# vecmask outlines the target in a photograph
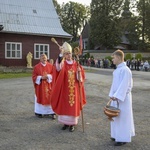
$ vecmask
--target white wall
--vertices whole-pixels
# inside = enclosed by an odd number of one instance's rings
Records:
[[[94,56],[95,59],[99,58],[102,59],[108,56],[111,56],[113,54],[111,53],[90,53],[90,56]],[[143,57],[150,57],[150,53],[142,53],[138,52],[143,55],[141,56]],[[131,53],[133,56],[135,54],[136,57],[136,53]],[[125,54],[126,56],[126,53]]]

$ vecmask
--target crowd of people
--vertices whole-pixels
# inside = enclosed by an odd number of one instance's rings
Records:
[[[126,64],[131,70],[135,70],[140,71],[140,70],[144,71],[148,71],[150,67],[149,62],[147,60],[143,61],[139,59],[131,59],[133,60],[128,60],[127,59]]]
[[[81,58],[80,61],[82,65],[90,67],[105,68],[111,68],[115,69],[117,67],[113,64],[112,60],[106,59],[99,59],[89,58],[87,59]],[[149,71],[150,69],[150,62],[149,64],[148,60],[143,61],[139,59],[127,59],[129,60],[125,60],[126,64],[131,70],[144,71]]]
[[[82,66],[79,62],[78,53],[76,61],[72,56],[72,48],[67,42],[63,42],[65,43],[60,47],[60,53],[55,63],[52,61],[48,62],[46,54],[42,54],[40,58],[40,62],[36,65],[34,67],[32,75],[32,78],[35,91],[35,106],[34,111],[36,116],[42,118],[45,116],[49,116],[53,119],[57,118],[59,123],[63,125],[61,128],[63,130],[69,129],[70,133],[74,131],[78,124],[79,117],[82,117],[82,112],[83,108],[87,102],[85,90],[84,85],[85,75],[84,70]],[[108,95],[111,101],[111,106],[114,107],[116,106],[116,100],[119,104],[120,113],[117,117],[113,118],[114,122],[111,122],[111,130],[110,139],[116,142],[113,144],[116,146],[121,146],[131,141],[131,137],[135,135],[134,124],[132,109],[132,95],[131,93],[133,84],[132,81],[132,73],[124,61],[124,53],[120,50],[116,50],[112,55],[112,63],[107,59],[96,61],[88,59],[87,64],[91,66],[106,68],[110,67],[110,64],[116,66],[113,75],[113,81]],[[83,118],[82,119],[82,126],[84,129]]]
[[[113,65],[112,61],[111,61],[108,59],[99,59],[89,58],[87,59],[81,58],[80,61],[82,65],[90,67],[105,68],[111,68],[115,65]]]

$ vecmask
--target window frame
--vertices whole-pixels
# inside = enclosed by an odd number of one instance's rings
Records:
[[[48,44],[34,43],[34,58],[35,60],[40,59],[40,55],[43,54],[46,54],[47,56],[47,60],[48,58],[49,60],[50,48],[49,44]],[[42,47],[41,46],[43,47],[43,53],[41,53],[40,48],[39,49],[39,53],[38,51],[39,55],[38,53],[39,57],[37,59],[36,55],[37,51],[36,50],[36,46]],[[45,52],[45,51],[44,47],[47,46],[47,55]]]
[[[22,59],[22,43],[20,42],[5,42],[5,59]],[[8,49],[7,48],[8,44],[10,44],[10,51],[9,49],[10,53],[10,57],[7,56]],[[18,58],[17,56],[17,52],[19,51],[20,52],[20,56]],[[15,57],[12,57],[12,53],[14,50],[15,54]],[[15,44],[15,50],[12,49],[12,45]],[[18,50],[17,51],[17,46],[20,45],[20,50]]]

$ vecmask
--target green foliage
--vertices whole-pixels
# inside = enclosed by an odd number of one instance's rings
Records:
[[[132,58],[132,54],[131,53],[127,53],[125,56],[125,60],[131,60]]]
[[[107,59],[111,61],[112,59],[112,57],[110,56],[106,56],[105,59]]]
[[[94,59],[94,56],[92,55],[91,54],[90,58]]]
[[[125,0],[123,8],[122,17],[122,18],[126,19],[131,17],[132,13],[131,13],[129,5],[130,5],[130,4],[129,0]]]
[[[85,54],[84,57],[86,59],[90,58],[90,53],[89,52]]]
[[[148,0],[140,0],[138,1],[137,10],[139,14],[138,15],[138,35],[141,40],[139,42],[139,48],[141,51],[145,51],[149,50],[150,46],[150,1]]]
[[[138,59],[142,60],[142,55],[143,54],[139,53],[137,54],[136,54],[135,58]]]
[[[19,78],[26,77],[30,77],[33,75],[30,73],[0,73],[0,79],[4,79],[13,78]]]
[[[63,28],[66,32],[70,33],[73,37],[72,41],[76,41],[78,39],[79,35],[78,35],[85,23],[90,19],[89,23],[90,25],[90,31],[88,39],[88,49],[93,49],[98,46],[104,49],[112,48],[117,45],[121,42],[120,36],[124,35],[127,37],[131,46],[130,49],[137,49],[141,51],[150,51],[150,0],[133,0],[135,1],[127,0],[91,0],[91,7],[85,6],[79,3],[73,2],[64,3],[61,5],[58,4],[57,0],[53,0],[54,5],[59,16]]]
[[[90,58],[90,53],[88,51],[87,56],[87,58]]]
[[[81,30],[85,21],[88,19],[89,15],[89,7],[87,6],[85,6],[79,3],[73,2],[71,2],[71,1],[67,3],[62,5],[61,8],[60,19],[62,26],[65,31],[69,33],[73,36],[72,41],[76,41],[79,36],[78,34]]]
[[[91,30],[90,37],[90,42],[94,44],[96,46],[100,45],[103,47],[107,48],[111,48],[119,44],[121,40],[120,37],[121,34],[119,26],[119,17],[123,0],[112,0],[114,1],[106,0],[92,0],[91,5],[91,10],[90,29]]]
[[[122,31],[122,35],[126,36],[127,40],[128,39],[131,46],[130,45],[130,49],[137,49],[137,45],[139,40],[137,30],[137,23],[138,21],[136,15],[135,17],[131,11],[132,7],[134,10],[135,6],[132,2],[131,2],[128,0],[126,0],[123,7],[123,11],[120,19],[120,27]]]
[[[72,42],[71,44],[73,51],[74,49],[74,48],[79,46],[79,43],[77,42]]]

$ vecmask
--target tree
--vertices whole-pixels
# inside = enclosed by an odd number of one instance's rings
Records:
[[[125,37],[129,40],[129,44],[131,45],[130,49],[137,49],[137,47],[139,40],[137,32],[137,18],[131,11],[135,5],[131,5],[130,0],[125,0],[124,6],[123,7],[123,11],[121,15],[120,22],[120,26],[122,33],[122,35],[127,36]]]
[[[148,49],[149,48],[150,50],[150,0],[139,0],[137,7],[138,13],[139,13],[138,18],[139,23],[138,25],[139,29],[138,27],[139,38],[141,38],[140,47],[140,49],[144,51]]]
[[[130,6],[130,0],[125,0],[123,8],[122,17],[124,19],[130,18],[132,14],[130,10],[129,4]]]
[[[120,38],[121,34],[119,26],[119,17],[121,12],[122,4],[122,2],[125,0],[92,0],[91,5],[91,10],[90,29],[90,42],[93,43],[94,46],[98,46],[100,45],[103,47],[108,48],[112,48],[120,43]],[[93,48],[92,46],[91,48]]]
[[[67,4],[62,4],[61,8],[61,12],[60,17],[61,23],[64,30],[72,35],[73,37],[72,41],[76,41],[79,35],[78,35],[82,28],[85,21],[88,19],[89,15],[89,10],[88,6],[85,6],[81,4],[73,2],[69,1],[71,2],[65,3]]]

